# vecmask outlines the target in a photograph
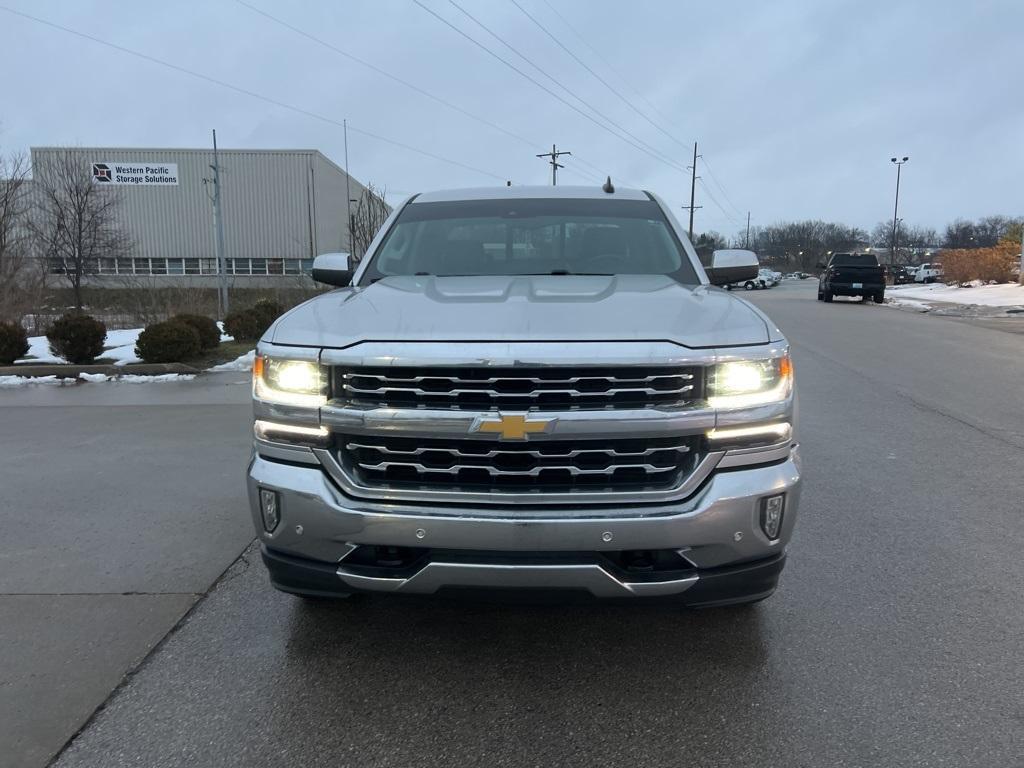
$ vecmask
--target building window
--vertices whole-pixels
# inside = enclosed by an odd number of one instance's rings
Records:
[[[279,275],[284,274],[284,268],[283,259],[277,258],[275,259],[267,259],[267,268],[268,274],[275,275]]]
[[[150,260],[151,266],[151,273],[154,275],[160,275],[167,274],[167,259],[155,258]]]
[[[267,274],[267,260],[262,258],[255,258],[251,259],[252,266],[251,273],[254,275],[263,275]]]
[[[200,260],[195,258],[187,258],[183,260],[184,262],[184,273],[188,275],[195,275],[200,274]]]
[[[200,274],[218,274],[217,263],[216,259],[207,258],[199,259],[200,267]]]
[[[301,272],[304,274],[310,274],[312,270],[313,264],[313,259],[302,259],[301,262]]]
[[[166,268],[167,274],[176,275],[181,275],[185,273],[184,264],[184,259],[168,259]]]
[[[302,269],[300,260],[296,259],[284,259],[283,262],[284,274],[292,275],[301,274]]]
[[[152,273],[150,265],[150,260],[147,258],[132,258],[133,269],[133,273],[136,274],[148,275]]]

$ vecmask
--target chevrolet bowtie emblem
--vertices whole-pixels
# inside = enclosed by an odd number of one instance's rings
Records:
[[[469,431],[496,434],[500,440],[527,440],[530,434],[550,432],[558,418],[546,418],[528,419],[528,414],[498,414],[476,417]]]

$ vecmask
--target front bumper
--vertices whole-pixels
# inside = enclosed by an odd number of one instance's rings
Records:
[[[254,455],[249,471],[248,486],[253,519],[274,585],[286,591],[316,595],[363,591],[432,594],[454,588],[578,590],[599,597],[676,597],[693,604],[730,602],[767,596],[774,588],[796,520],[800,491],[800,458],[795,444],[785,458],[772,464],[716,471],[693,495],[682,501],[664,504],[617,504],[552,511],[548,517],[538,510],[502,510],[373,502],[346,497],[320,467],[290,464]],[[604,555],[648,550],[678,552],[689,566],[661,574],[630,575],[606,566]],[[360,546],[398,547],[425,552],[414,567],[390,573],[346,565],[346,558]],[[766,495],[787,494],[780,538],[769,541],[760,527],[760,502]],[[259,505],[259,489],[277,490],[281,520],[272,533],[264,531]]]

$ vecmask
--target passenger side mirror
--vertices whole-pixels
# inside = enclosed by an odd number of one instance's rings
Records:
[[[350,285],[355,269],[350,253],[327,253],[316,256],[312,268],[312,280],[330,285],[341,287]]]
[[[710,282],[714,285],[726,285],[753,279],[758,277],[759,263],[756,254],[750,250],[730,249],[716,250],[712,253],[711,265],[705,268]]]

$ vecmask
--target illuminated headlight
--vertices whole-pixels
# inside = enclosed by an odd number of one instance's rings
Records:
[[[326,403],[327,382],[324,370],[318,363],[311,361],[282,359],[263,356],[256,356],[253,369],[254,385],[254,397],[260,400],[288,405],[311,407],[320,407]]]
[[[788,353],[777,358],[765,360],[736,360],[717,364],[711,370],[708,383],[708,404],[714,408],[746,408],[785,400],[791,394],[793,373],[791,360]]]

